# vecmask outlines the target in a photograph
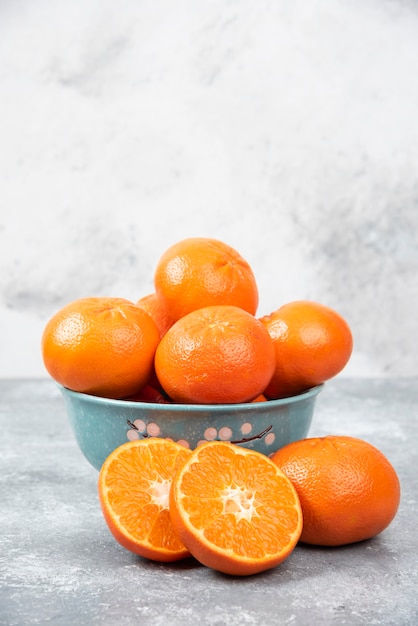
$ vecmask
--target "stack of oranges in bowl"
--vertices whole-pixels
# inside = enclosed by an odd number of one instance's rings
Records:
[[[250,266],[237,251],[221,241],[205,238],[191,238],[179,242],[169,248],[158,261],[154,276],[155,292],[132,302],[121,298],[91,297],[74,300],[55,314],[46,325],[42,340],[42,352],[45,365],[52,378],[73,391],[117,399],[133,397],[152,399],[152,389],[174,403],[208,404],[252,402],[263,394],[269,400],[292,396],[322,383],[340,372],[350,358],[353,342],[349,325],[337,312],[316,302],[298,301],[285,304],[269,315],[257,318],[258,292],[256,281]]]
[[[156,435],[170,438],[192,448],[204,441],[218,439],[234,442],[270,454],[286,443],[306,436],[311,422],[314,401],[324,382],[339,373],[350,358],[353,342],[349,325],[335,310],[315,302],[299,301],[284,304],[269,315],[257,317],[259,295],[255,276],[249,264],[234,248],[219,240],[200,237],[179,241],[164,252],[156,264],[154,276],[155,291],[132,302],[121,298],[89,297],[76,300],[63,307],[47,322],[42,339],[42,354],[47,371],[60,386],[78,443],[89,461],[99,469],[107,455],[124,441]]]
[[[76,300],[63,307],[47,322],[42,338],[42,356],[47,370],[62,392],[73,431],[83,454],[99,472],[99,497],[104,517],[113,536],[128,550],[157,561],[174,561],[192,555],[205,565],[233,575],[249,575],[274,567],[290,555],[298,541],[335,546],[367,539],[382,531],[393,520],[399,501],[399,481],[389,461],[371,445],[355,438],[334,436],[306,440],[312,417],[314,402],[324,383],[342,370],[352,354],[353,340],[349,325],[337,311],[313,301],[285,302],[269,315],[257,317],[258,289],[251,267],[234,248],[218,240],[200,237],[182,240],[166,250],[157,263],[154,276],[155,291],[132,302],[121,298],[89,297]]]

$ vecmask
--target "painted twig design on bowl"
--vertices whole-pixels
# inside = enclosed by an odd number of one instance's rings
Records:
[[[257,439],[261,439],[266,436],[268,432],[272,429],[272,425],[270,425],[258,434],[248,437],[243,438],[239,440],[232,440],[231,443],[236,444],[246,443]]]
[[[206,441],[212,441],[217,439],[223,441],[229,441],[234,444],[244,444],[255,440],[259,440],[264,438],[267,445],[271,445],[275,439],[274,433],[270,432],[274,426],[268,425],[263,431],[253,435],[250,434],[252,430],[252,424],[247,423],[241,425],[240,429],[242,434],[246,435],[239,439],[232,439],[233,431],[227,425],[219,429],[213,427],[209,427],[205,429],[202,439],[198,440],[198,445]],[[156,436],[161,436],[161,430],[157,423],[151,422],[147,424],[142,420],[136,420],[133,422],[127,418],[127,424],[130,429],[127,433],[128,440],[135,440],[141,437],[146,438]],[[177,442],[186,447],[190,447],[190,443],[186,439],[181,439]]]

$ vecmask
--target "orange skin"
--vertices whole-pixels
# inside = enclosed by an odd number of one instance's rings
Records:
[[[302,529],[302,514],[297,493],[289,480],[266,455],[225,442],[213,441],[197,447],[174,476],[170,496],[170,514],[174,528],[182,542],[199,562],[223,573],[238,576],[252,575],[276,567],[290,555],[297,543]]]
[[[239,307],[255,315],[258,304],[258,290],[253,273],[249,265],[235,249],[220,241],[208,238],[190,238],[181,241],[168,248],[157,263],[154,276],[155,293],[165,302],[170,317],[175,320],[199,308],[214,305],[231,305]]]
[[[160,390],[156,389],[150,385],[147,385],[144,387],[134,395],[124,398],[126,401],[143,402],[154,403],[165,404],[170,402],[161,392]]]
[[[163,300],[155,293],[151,293],[139,299],[136,303],[136,305],[143,309],[154,320],[159,330],[161,338],[172,325],[174,322],[169,315],[167,308]]]
[[[46,325],[42,338],[42,356],[47,371],[55,381],[74,391],[111,398],[122,398],[133,394],[146,385],[153,373],[153,360],[160,337],[157,326],[147,313],[129,301],[121,298],[96,297],[76,300],[66,305],[51,318]]]
[[[261,394],[255,398],[252,402],[266,402],[267,400],[267,398],[263,395],[265,394]]]
[[[307,439],[292,443],[276,451],[271,458],[292,482],[299,496],[303,515],[304,523],[300,541],[310,544],[325,546],[339,546],[369,539],[382,532],[391,522],[395,516],[400,502],[400,483],[394,468],[383,454],[371,444],[356,438],[345,436],[328,436]]]
[[[104,518],[111,533],[118,543],[128,550],[145,558],[161,562],[173,562],[191,556],[174,531],[169,511],[169,502],[168,495],[174,475],[192,452],[174,441],[161,438],[149,438],[123,444],[113,451],[105,461],[100,471],[98,483],[99,499]]]
[[[318,303],[309,301],[295,301],[284,305],[271,314],[260,318],[270,335],[275,349],[276,365],[274,374],[264,393],[269,400],[295,395],[324,382],[335,376],[345,367],[352,353],[353,343],[352,333],[346,321],[334,310]]]
[[[249,402],[261,394],[271,378],[275,366],[273,345],[266,329],[254,316],[239,308],[221,305],[198,309],[178,320],[167,332],[158,345],[155,356],[155,370],[162,387],[170,398],[176,403],[211,404]]]

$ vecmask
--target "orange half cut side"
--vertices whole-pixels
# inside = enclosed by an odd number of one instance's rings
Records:
[[[149,559],[164,562],[171,562],[190,556],[188,551],[178,537],[174,530],[169,512],[169,494],[173,476],[192,452],[174,441],[158,438],[149,438],[125,443],[112,452],[105,461],[100,471],[98,484],[99,498],[103,514],[110,531],[118,542],[128,550]]]
[[[268,457],[258,452],[237,446],[227,442],[214,441],[203,444],[194,450],[174,478],[170,495],[170,512],[175,530],[192,555],[203,564],[227,574],[243,576],[257,573],[275,567],[287,558],[296,546],[302,531],[302,513],[298,496],[291,482]]]

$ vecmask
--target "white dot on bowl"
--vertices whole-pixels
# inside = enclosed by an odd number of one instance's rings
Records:
[[[189,449],[190,447],[190,446],[189,442],[183,439],[179,440],[178,439],[177,443],[182,446]]]
[[[213,440],[215,439],[217,435],[217,431],[215,428],[211,427],[210,427],[206,429],[204,433],[204,436],[206,440]]]
[[[197,443],[197,447],[205,443],[207,443],[207,440],[205,439],[201,440],[200,439]]]
[[[222,427],[219,431],[219,436],[221,440],[225,441],[230,440],[232,436],[232,432],[231,428],[227,427]]]
[[[145,431],[146,427],[145,422],[142,420],[138,419],[133,422],[133,423],[136,428],[141,432]]]
[[[273,433],[268,433],[265,438],[265,441],[266,445],[272,445],[275,440],[275,434]]]
[[[240,429],[242,434],[245,435],[249,434],[252,430],[252,424],[247,422],[247,423],[242,424],[241,428]]]
[[[127,432],[127,438],[129,441],[133,441],[139,439],[139,436],[138,431],[132,429],[128,431]]]
[[[150,436],[159,436],[161,431],[160,427],[155,423],[149,423],[147,427],[147,431]]]

